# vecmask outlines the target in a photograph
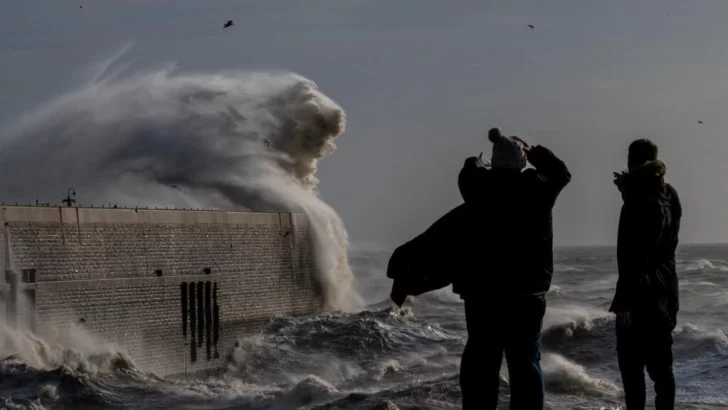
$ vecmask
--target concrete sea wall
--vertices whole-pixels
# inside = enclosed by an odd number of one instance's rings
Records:
[[[276,316],[312,314],[322,307],[322,293],[317,281],[314,254],[306,219],[303,215],[284,213],[249,213],[243,212],[0,206],[0,256],[5,272],[0,311],[9,326],[23,327],[46,338],[71,323],[79,324],[89,332],[126,350],[141,369],[163,375],[191,374],[222,368],[238,337],[258,330]]]

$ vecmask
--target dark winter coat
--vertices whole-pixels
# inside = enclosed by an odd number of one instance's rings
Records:
[[[390,297],[398,306],[402,305],[407,296],[417,296],[424,293],[446,287],[454,283],[459,273],[467,271],[472,263],[471,260],[479,255],[479,239],[483,234],[473,225],[466,205],[462,204],[441,217],[420,235],[395,249],[388,263],[387,276],[394,280]],[[472,177],[487,166],[478,157],[467,158],[458,180],[462,192],[468,193],[477,191],[463,185],[478,181]]]
[[[675,254],[678,242],[682,210],[678,195],[674,188],[663,180],[667,169],[661,161],[652,161],[619,176],[615,181],[622,195],[623,201],[619,224],[618,243],[618,263],[619,277],[614,298],[610,310],[614,312],[663,313],[669,314],[673,321],[679,308],[678,289],[678,278],[676,272]]]
[[[413,239],[395,249],[388,263],[387,276],[394,280],[390,297],[398,306],[402,306],[407,296],[415,296],[449,286],[453,281],[453,275],[461,269],[462,256],[468,253],[465,249],[468,245],[466,240],[461,233],[467,222],[464,204],[460,205],[443,216],[424,232]]]
[[[482,297],[484,289],[495,296],[543,294],[549,290],[553,272],[553,243],[552,210],[558,195],[570,181],[571,175],[564,162],[543,146],[535,146],[528,152],[528,160],[533,167],[523,171],[477,168],[466,165],[461,173],[459,184],[468,214],[470,243],[473,247],[467,261],[467,267],[454,279],[453,290],[464,298],[469,296]]]

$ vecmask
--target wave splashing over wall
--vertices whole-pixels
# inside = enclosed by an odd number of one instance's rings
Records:
[[[80,204],[113,204],[238,209],[266,212],[301,212],[307,214],[313,230],[318,264],[327,309],[348,311],[358,308],[358,299],[351,289],[352,276],[347,256],[348,240],[344,225],[335,211],[318,197],[316,171],[319,160],[336,149],[334,141],[345,129],[346,115],[339,106],[319,91],[315,83],[296,74],[235,72],[183,74],[171,67],[119,79],[119,75],[99,76],[92,82],[43,106],[21,119],[2,135],[0,154],[3,171],[0,175],[0,190],[7,198],[27,204],[38,198],[57,198],[69,185],[79,191]]]

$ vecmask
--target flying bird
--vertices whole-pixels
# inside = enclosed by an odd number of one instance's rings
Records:
[[[535,27],[534,25],[528,25],[529,28],[533,30]]]
[[[270,146],[270,142],[266,139],[264,139],[263,142],[268,148]]]
[[[703,121],[698,121],[699,124],[703,124]]]
[[[223,28],[225,28],[229,27],[233,25],[233,20],[229,20],[228,22],[224,24]]]

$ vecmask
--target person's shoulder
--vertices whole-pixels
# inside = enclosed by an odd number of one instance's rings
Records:
[[[679,195],[677,191],[671,184],[667,183],[665,185],[665,189],[668,197],[670,201],[673,205],[681,208],[681,203]]]
[[[481,157],[475,156],[471,156],[466,158],[464,162],[464,166],[474,167],[479,168],[487,168],[487,164],[486,163]]]
[[[671,184],[667,183],[665,183],[665,192],[672,202],[679,202],[679,195],[676,189]]]
[[[469,178],[475,176],[480,177],[478,178],[487,177],[490,173],[490,169],[486,167],[483,161],[476,157],[472,157],[467,159],[466,159],[464,164],[459,173],[459,178]]]

